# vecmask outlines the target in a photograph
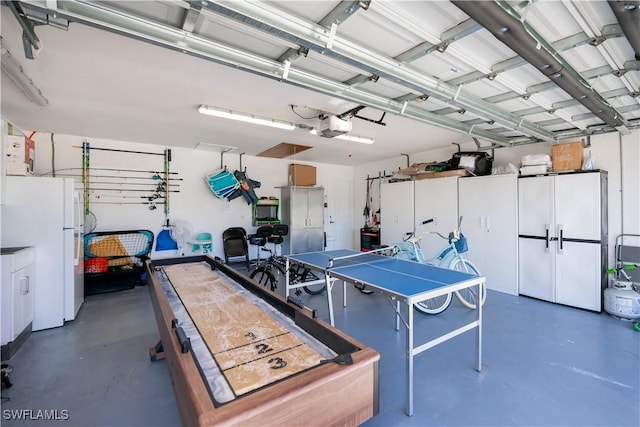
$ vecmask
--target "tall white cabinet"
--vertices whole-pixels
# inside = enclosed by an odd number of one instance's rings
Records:
[[[459,215],[463,217],[461,230],[467,238],[469,248],[468,257],[486,278],[486,288],[514,295],[519,293],[518,266],[518,178],[513,174],[462,178],[458,180],[459,196]]]
[[[289,225],[289,234],[285,236],[282,246],[282,255],[324,250],[324,191],[323,187],[290,186],[281,188],[281,223]]]
[[[530,177],[522,177],[519,181],[519,243],[520,265],[520,294],[544,300],[596,311],[602,311],[602,291],[606,284],[607,252],[607,172],[601,171]]]
[[[457,227],[458,219],[458,176],[440,178],[424,179],[415,181],[415,221],[417,225],[428,219],[434,219],[434,222],[423,227],[417,231],[436,231],[446,236],[451,231]],[[424,235],[421,243],[421,247],[425,256],[429,257],[433,255],[444,246],[447,242],[435,235]]]
[[[380,192],[381,196],[381,209],[380,216],[381,220],[380,229],[380,236],[381,244],[390,244],[401,241],[405,237],[407,232],[413,232],[415,227],[414,210],[414,181],[403,181],[401,182],[387,183],[381,184]]]

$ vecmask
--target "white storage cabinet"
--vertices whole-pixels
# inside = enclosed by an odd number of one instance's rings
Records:
[[[544,300],[596,311],[602,311],[602,292],[606,284],[607,252],[607,173],[602,171],[530,177],[519,178],[519,243],[520,265],[520,294]]]
[[[446,236],[458,226],[458,177],[449,177],[424,179],[415,181],[415,220],[417,228],[416,233],[436,231]],[[420,244],[426,258],[434,255],[448,242],[435,235],[423,234]],[[419,227],[420,222],[433,218],[435,222]]]
[[[518,180],[516,174],[505,174],[476,177],[460,178],[458,182],[459,192],[459,213],[463,218],[461,230],[468,240],[469,250],[467,254],[468,259],[472,261],[486,278],[486,287],[490,289],[514,295],[519,293],[518,280]]]
[[[34,276],[35,251],[33,247],[19,247],[15,248],[3,248],[1,254],[2,275],[1,280],[1,306],[2,310],[1,323],[1,342],[3,346],[16,340],[20,334],[29,329],[32,323],[34,306],[33,294],[35,281]]]
[[[381,220],[380,229],[380,236],[381,244],[390,244],[402,241],[406,234],[413,232],[415,227],[414,210],[414,181],[403,181],[401,182],[387,183],[381,184],[380,190],[381,198],[381,209],[380,216]]]

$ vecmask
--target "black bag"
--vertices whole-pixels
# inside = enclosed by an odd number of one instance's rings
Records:
[[[450,169],[467,169],[472,175],[476,175],[478,176],[491,174],[493,159],[487,152],[456,152],[450,160]]]

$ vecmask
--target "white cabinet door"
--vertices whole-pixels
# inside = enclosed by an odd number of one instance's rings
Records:
[[[563,304],[586,309],[601,311],[600,295],[601,289],[600,283],[601,277],[601,245],[592,243],[572,242],[563,241],[563,248],[561,252],[556,251],[556,302]]]
[[[415,227],[414,212],[414,181],[403,181],[405,182],[387,183],[381,185],[381,244],[390,244],[401,241],[405,237],[407,232],[413,232]]]
[[[308,208],[307,231],[308,236],[307,251],[320,251],[324,250],[324,190],[321,188],[309,188],[308,193]]]
[[[436,231],[446,236],[451,231],[457,228],[458,218],[458,177],[445,177],[447,178],[427,179],[419,180],[414,182],[415,200],[415,220],[417,228],[416,233],[432,231]],[[421,243],[422,250],[427,257],[431,256],[444,246],[447,242],[435,235],[424,234]],[[420,222],[433,218],[435,222],[419,227]]]
[[[583,173],[581,174],[561,175],[555,176],[555,212],[557,225],[562,226],[564,238],[595,240],[600,240],[600,227],[601,223],[600,216],[601,211],[600,200],[600,173]]]
[[[483,177],[463,178],[459,180],[459,214],[463,217],[462,230],[468,240],[469,251],[467,256],[478,268],[481,274],[487,278],[487,288],[498,291],[518,295],[518,230],[517,177],[513,175],[496,175]]]
[[[463,217],[461,228],[462,232],[467,238],[469,250],[466,255],[468,259],[472,261],[483,275],[487,277],[487,287],[491,287],[491,282],[489,278],[486,274],[487,266],[487,258],[498,254],[488,254],[486,248],[485,214],[486,216],[485,180],[481,178],[464,178],[459,180],[459,215]]]
[[[555,255],[552,249],[547,251],[545,247],[545,240],[541,239],[523,238],[519,238],[519,294],[553,302],[555,301]]]
[[[519,235],[544,237],[547,229],[551,233],[555,233],[554,210],[554,176],[545,176],[543,177],[536,177],[520,178],[518,181],[518,191],[519,195],[518,200]]]
[[[33,267],[29,265],[13,273],[14,309],[13,332],[14,338],[18,336],[26,327],[31,322],[33,314],[32,305],[32,301],[30,293],[32,290],[32,285]]]
[[[487,278],[487,284],[491,283],[490,289],[514,295],[518,295],[518,230],[517,175],[497,175],[486,178],[485,193],[485,230],[486,234],[485,245],[485,270],[480,270]]]

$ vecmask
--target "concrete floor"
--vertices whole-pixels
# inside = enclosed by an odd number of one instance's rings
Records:
[[[334,289],[337,327],[380,352],[380,413],[364,424],[372,426],[640,426],[640,333],[635,332],[630,323],[601,314],[556,305],[527,298],[491,292],[485,305],[482,372],[475,371],[474,332],[469,332],[416,356],[414,416],[405,416],[405,333],[394,331],[394,315],[386,299],[379,294],[365,295],[348,285],[348,308],[342,310],[342,292]],[[77,319],[63,327],[34,333],[11,359],[13,388],[3,391],[2,424],[6,426],[48,425],[83,426],[179,426],[180,421],[165,361],[150,362],[147,351],[159,338],[146,286],[130,290],[87,297]],[[437,332],[452,329],[475,314],[460,305],[455,299],[448,311],[436,316],[426,316],[416,313],[416,336],[425,339]],[[326,297],[302,295],[306,304],[319,310],[321,317],[327,318]],[[47,410],[65,420],[55,422],[38,420],[38,410]],[[27,415],[31,420],[15,420],[16,415]]]

